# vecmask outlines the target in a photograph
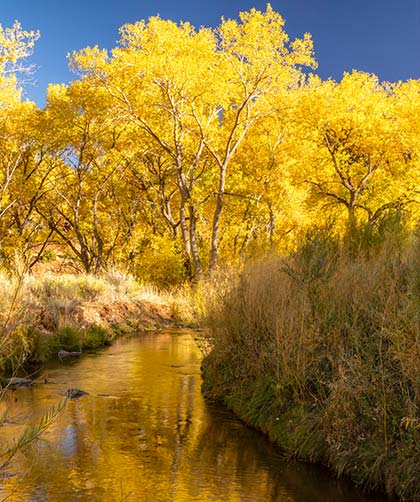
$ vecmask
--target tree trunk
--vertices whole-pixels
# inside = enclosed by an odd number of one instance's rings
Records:
[[[359,247],[359,242],[356,216],[355,212],[356,208],[357,194],[356,192],[351,192],[350,197],[350,201],[348,207],[348,221],[347,238],[349,247],[349,251],[352,256],[358,255]]]
[[[219,190],[217,194],[215,212],[214,211],[211,242],[209,272],[210,274],[214,269],[217,263],[218,251],[218,240],[219,231],[220,219],[222,211],[224,199],[224,195],[226,175],[226,163],[220,167]]]
[[[191,254],[193,258],[194,268],[194,281],[199,281],[202,276],[202,266],[200,258],[197,244],[196,231],[196,222],[197,220],[194,207],[191,204],[189,209],[190,227],[190,240]]]

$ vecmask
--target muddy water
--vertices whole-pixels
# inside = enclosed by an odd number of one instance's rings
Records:
[[[230,502],[278,501],[285,502],[360,502],[380,500],[365,496],[346,482],[336,481],[323,469],[286,461],[262,436],[248,429],[229,412],[221,407],[207,404],[200,394],[200,354],[191,335],[185,332],[170,332],[163,334],[149,334],[119,342],[96,355],[86,355],[79,361],[52,364],[32,389],[20,389],[10,394],[2,405],[9,408],[9,422],[0,429],[1,442],[16,436],[25,424],[36,421],[47,408],[58,403],[67,389],[77,387],[90,394],[69,402],[58,418],[38,442],[21,454],[0,481],[0,500],[11,502],[100,502],[176,502],[197,501]]]

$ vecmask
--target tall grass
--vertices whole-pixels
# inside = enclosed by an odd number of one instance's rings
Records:
[[[0,272],[0,293],[1,297],[0,306],[0,375],[6,361],[8,361],[9,373],[14,374],[25,360],[29,351],[28,327],[34,319],[33,313],[28,311],[22,299],[24,287],[23,284],[23,275],[19,274],[12,277]]]
[[[210,398],[221,399],[245,420],[266,432],[292,455],[312,461],[323,461],[339,473],[349,475],[357,482],[369,487],[380,487],[390,495],[395,494],[405,501],[420,499],[420,361],[420,239],[400,232],[363,242],[359,247],[343,243],[324,232],[314,232],[307,236],[298,250],[287,258],[273,257],[248,265],[236,280],[232,279],[212,295],[207,314],[211,330],[208,336],[211,352],[204,364],[204,391]]]

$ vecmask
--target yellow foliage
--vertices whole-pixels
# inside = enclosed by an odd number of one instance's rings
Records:
[[[11,264],[16,247],[30,269],[53,249],[73,261],[75,267],[91,274],[116,268],[145,275],[151,281],[168,284],[199,278],[215,269],[218,262],[233,263],[277,249],[283,252],[295,248],[302,232],[315,225],[335,224],[336,232],[348,232],[363,224],[377,226],[388,214],[403,213],[411,226],[418,220],[420,81],[381,83],[375,75],[355,71],[338,82],[303,73],[302,67],[316,68],[311,35],[290,41],[283,17],[268,4],[264,12],[254,9],[240,13],[238,19],[223,19],[216,29],[164,20],[157,16],[121,27],[118,46],[108,51],[95,46],[68,55],[71,69],[81,77],[68,85],[49,85],[45,110],[22,101],[16,74],[20,61],[31,53],[39,32],[23,30],[18,22],[11,29],[0,29],[0,245],[2,262]]]

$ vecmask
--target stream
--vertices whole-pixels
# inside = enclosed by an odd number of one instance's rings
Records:
[[[337,480],[323,468],[285,460],[281,453],[260,434],[244,426],[232,413],[220,406],[207,403],[201,395],[200,353],[190,331],[174,330],[118,340],[114,345],[98,352],[62,362],[56,361],[47,365],[33,387],[9,391],[0,405],[0,413],[8,409],[8,420],[0,429],[0,442],[5,443],[18,435],[28,423],[36,423],[51,406],[58,406],[68,388],[79,388],[90,394],[70,401],[40,439],[18,455],[0,479],[0,501],[16,502],[171,502],[207,501],[218,502],[330,502],[372,502],[384,499],[365,495],[346,480]]]

